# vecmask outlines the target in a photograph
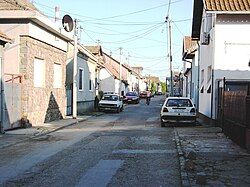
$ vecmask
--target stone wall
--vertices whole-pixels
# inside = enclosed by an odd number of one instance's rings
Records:
[[[45,122],[61,119],[65,117],[66,105],[66,92],[65,88],[66,68],[66,64],[67,56],[66,52],[61,50],[42,42],[32,38],[28,36],[20,36],[20,73],[23,74],[22,107],[22,116],[25,120],[27,118],[33,126],[41,125]],[[46,63],[45,68],[45,86],[41,88],[37,87],[34,87],[34,59],[37,58],[42,59]],[[54,63],[61,64],[62,70],[62,88],[53,88],[54,70]]]

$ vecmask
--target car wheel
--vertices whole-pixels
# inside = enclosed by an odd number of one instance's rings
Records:
[[[120,111],[120,107],[118,107],[116,111],[118,114]]]
[[[122,104],[121,111],[124,111],[124,106]]]

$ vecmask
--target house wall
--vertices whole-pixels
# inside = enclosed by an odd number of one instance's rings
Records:
[[[212,69],[213,63],[214,50],[213,49],[214,41],[211,37],[209,45],[201,45],[200,48],[200,75],[199,97],[199,112],[209,117],[211,116],[211,93],[208,93],[210,87],[212,83],[212,75],[209,69]]]
[[[105,68],[102,68],[100,71],[100,90],[104,92],[111,92],[115,93],[116,91],[115,79],[114,78]],[[118,90],[117,91],[118,93]]]
[[[216,42],[215,49],[214,82],[214,92],[215,96],[213,100],[213,119],[217,119],[217,112],[216,107],[218,102],[218,98],[216,97],[218,93],[217,85],[219,80],[223,79],[224,76],[227,79],[241,79],[245,80],[250,78],[250,68],[249,64],[250,54],[250,39],[249,35],[250,31],[250,17],[247,15],[217,15],[215,31],[216,35],[215,36]]]
[[[241,16],[233,15],[235,16],[225,15],[218,15],[216,25],[216,33],[215,60],[215,64],[214,69],[219,71],[215,73],[215,77],[221,78],[225,77],[235,79],[239,77],[243,79],[245,78],[249,78],[249,73],[250,69],[249,65],[250,51],[250,39],[249,35],[250,31],[250,17]],[[225,76],[220,73],[221,70]]]
[[[86,54],[82,52],[78,52],[77,59],[77,73],[76,77],[77,85],[77,114],[83,114],[94,110],[94,101],[96,93],[95,86],[95,80],[96,72],[95,73],[96,66],[96,61],[95,61]],[[73,64],[74,58],[73,60],[74,51],[74,47],[71,43],[68,46],[68,50],[67,57],[68,55],[67,66],[67,70],[66,85],[69,87],[73,82]],[[83,71],[83,88],[81,91],[79,88],[79,70],[82,69]],[[90,78],[91,80],[91,91],[89,88]],[[67,97],[71,97],[70,95]]]
[[[193,102],[196,106],[197,108],[198,106],[198,101],[199,103],[198,98],[199,90],[198,79],[199,75],[198,70],[199,72],[198,65],[198,51],[196,51],[193,59],[192,60],[191,69],[192,73],[191,94],[191,98]]]
[[[192,76],[192,71],[191,70],[187,73],[186,78],[186,97],[191,98],[191,90]]]
[[[218,100],[218,80],[222,80],[224,76],[227,79],[249,79],[250,75],[249,59],[250,55],[250,39],[249,35],[250,31],[250,19],[248,15],[229,15],[223,14],[225,15],[216,15],[216,20],[214,16],[203,16],[213,20],[208,20],[209,26],[205,30],[210,33],[210,41],[209,45],[201,45],[200,50],[200,75],[199,108],[199,112],[213,119],[216,119],[217,113],[216,107]],[[211,93],[208,93],[208,91],[211,85]],[[202,88],[204,88],[204,92],[200,93]],[[201,32],[201,39],[203,36],[203,32]],[[211,67],[211,71],[209,71],[209,66]],[[204,77],[202,72],[204,69]]]
[[[66,103],[66,96],[65,89],[64,85],[66,76],[66,52],[51,46],[45,43],[28,36],[21,36],[20,39],[20,71],[23,75],[22,103],[22,114],[23,118],[27,118],[31,124],[36,125],[40,125],[46,122],[61,119],[65,117]],[[42,87],[34,87],[34,59],[36,58],[44,60],[45,66],[45,85]],[[54,83],[54,63],[60,64],[62,68],[62,84],[61,88],[54,88],[53,81]]]
[[[78,114],[82,114],[88,112],[93,111],[94,107],[95,89],[95,69],[96,65],[92,63],[87,61],[87,59],[78,56],[77,61],[77,65],[78,69],[77,73],[77,77],[79,77],[79,71],[80,68],[84,70],[84,77],[83,86],[83,90],[79,90],[79,86],[78,87],[77,100],[77,112]],[[79,78],[77,80],[77,84],[78,86],[79,84]],[[90,88],[89,84],[91,84],[91,89]],[[90,82],[91,79],[91,83]]]
[[[19,74],[19,64],[20,58],[19,60],[20,53],[19,49],[20,43],[20,36],[26,36],[26,35],[34,38],[35,39],[42,41],[48,44],[64,51],[67,51],[67,42],[57,37],[34,23],[27,20],[12,20],[8,22],[8,21],[4,20],[0,20],[0,30],[1,30],[7,34],[10,38],[12,38],[14,42],[7,47],[5,52],[4,57],[9,63],[6,64],[4,68],[4,72],[6,73]]]

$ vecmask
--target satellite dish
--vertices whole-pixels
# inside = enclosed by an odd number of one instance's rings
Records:
[[[62,22],[63,28],[66,30],[64,31],[71,32],[72,31],[74,26],[73,19],[68,15],[64,15],[63,20],[62,18]]]

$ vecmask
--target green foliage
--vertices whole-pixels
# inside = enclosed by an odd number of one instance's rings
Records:
[[[154,83],[151,83],[151,92],[155,93],[157,91],[157,87],[156,83],[152,82]]]
[[[160,82],[162,88],[162,92],[164,93],[168,92],[167,91],[166,83],[164,82]]]

